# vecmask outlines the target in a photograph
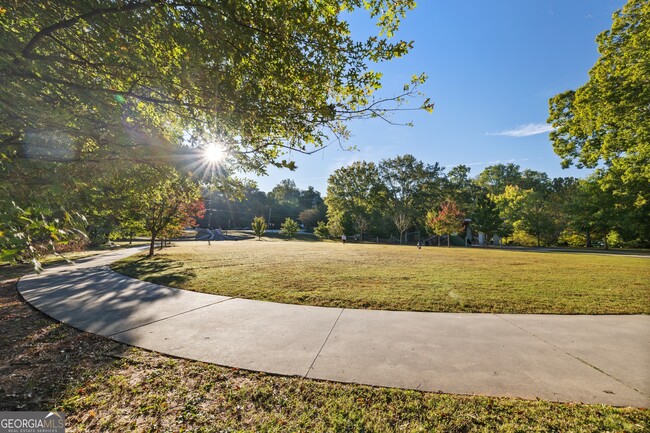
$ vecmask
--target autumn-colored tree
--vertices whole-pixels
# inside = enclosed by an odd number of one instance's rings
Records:
[[[162,166],[138,165],[130,172],[128,177],[115,180],[113,189],[122,201],[122,206],[118,213],[128,214],[130,218],[142,221],[144,227],[150,236],[150,243],[149,256],[153,256],[155,241],[164,234],[195,225],[196,218],[202,216],[205,210],[198,186],[189,179],[183,176],[171,166]]]
[[[463,229],[464,214],[459,209],[454,201],[446,201],[441,206],[440,210],[436,212],[432,210],[428,212],[426,222],[428,227],[436,234],[447,234],[448,247],[450,247],[450,242],[451,234],[459,232]]]

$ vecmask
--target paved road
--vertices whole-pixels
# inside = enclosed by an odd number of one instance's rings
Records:
[[[132,249],[111,252],[21,279],[17,288],[28,302],[48,315],[69,325],[132,345],[176,356],[246,369],[318,379],[463,394],[473,394],[644,407],[650,407],[650,316],[570,316],[546,315],[425,313],[359,310],[290,305],[195,293],[135,280],[111,271],[106,265],[137,251]]]

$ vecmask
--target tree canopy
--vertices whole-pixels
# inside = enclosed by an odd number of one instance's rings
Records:
[[[126,179],[116,179],[113,188],[119,201],[115,208],[120,214],[118,223],[128,223],[132,220],[139,221],[149,236],[150,242],[149,256],[154,256],[154,243],[156,239],[194,225],[197,218],[202,217],[205,210],[198,186],[188,178],[183,176],[171,167],[155,168],[144,165],[134,167]]]
[[[409,226],[405,221],[414,221],[428,210],[430,203],[441,199],[440,176],[443,170],[437,163],[429,165],[408,154],[389,159],[382,160],[379,165],[379,173],[380,179],[384,186],[387,197],[387,203],[394,216],[403,215],[403,217],[396,217],[405,227],[402,232],[407,230]]]
[[[416,93],[425,76],[414,76],[398,96],[376,100],[373,93],[381,87],[381,74],[370,69],[370,65],[406,55],[413,43],[392,38],[406,12],[415,6],[415,1],[371,0],[324,1],[142,0],[107,2],[88,0],[66,2],[47,0],[16,2],[2,11],[0,70],[5,81],[0,91],[0,138],[5,156],[19,155],[21,150],[51,160],[66,160],[101,151],[115,156],[116,147],[143,144],[159,148],[183,142],[200,143],[219,141],[242,166],[264,172],[266,165],[292,166],[282,158],[282,149],[309,152],[328,143],[332,138],[348,136],[345,121],[356,118],[384,116]],[[377,23],[379,34],[362,41],[353,38],[343,13],[366,8]],[[41,150],[41,135],[55,136],[58,141]],[[431,103],[422,99],[417,107],[431,110]]]
[[[310,153],[349,136],[346,123],[353,119],[388,116],[408,102],[415,102],[414,109],[432,110],[433,106],[417,89],[427,77],[418,74],[395,93],[379,95],[382,74],[373,70],[375,65],[406,55],[414,44],[394,37],[402,19],[415,5],[414,0],[297,0],[275,1],[231,0],[82,0],[76,1],[30,0],[5,3],[0,10],[0,183],[0,204],[12,216],[22,212],[40,216],[33,221],[54,221],[57,216],[79,212],[109,216],[105,208],[98,212],[87,198],[89,190],[100,190],[117,179],[125,179],[136,165],[169,166],[198,181],[217,183],[222,191],[233,184],[223,182],[234,168],[264,173],[269,165],[294,168],[288,152]],[[377,34],[360,38],[351,34],[347,16],[365,11],[377,25]],[[196,149],[217,145],[230,160],[223,168],[204,163]],[[19,229],[20,225],[8,220],[0,228],[5,234]],[[14,253],[26,246],[10,245]],[[100,224],[89,220],[89,226]]]
[[[255,185],[247,185],[242,189],[233,193],[221,189],[215,190],[205,189],[203,193],[206,203],[206,214],[199,223],[206,227],[220,227],[225,229],[246,227],[250,225],[252,219],[257,216],[265,216],[267,225],[271,228],[278,228],[286,218],[298,219],[308,228],[315,227],[317,222],[325,219],[325,208],[320,193],[310,186],[303,190],[296,187],[295,182],[285,178],[267,193],[260,191]]]
[[[365,228],[370,220],[375,220],[381,212],[381,207],[384,203],[383,199],[386,195],[384,186],[381,182],[377,165],[372,162],[361,161],[335,170],[328,178],[327,194],[325,200],[327,207],[327,214],[331,224],[341,228],[344,233],[349,233],[357,230],[359,223]],[[338,229],[330,228],[330,232],[337,233]]]
[[[555,129],[550,134],[555,152],[563,158],[563,167],[575,164],[579,167],[603,168],[606,173],[600,185],[623,197],[623,200],[638,208],[645,207],[645,217],[648,217],[648,205],[650,198],[650,3],[644,0],[629,0],[625,6],[614,14],[612,28],[597,36],[597,40],[600,57],[589,73],[589,81],[576,90],[570,90],[559,94],[550,99],[550,116],[548,120]]]

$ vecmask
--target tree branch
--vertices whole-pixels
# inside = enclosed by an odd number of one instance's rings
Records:
[[[94,17],[99,16],[117,13],[128,12],[143,8],[154,7],[162,4],[160,1],[151,0],[142,3],[136,2],[128,3],[124,5],[115,7],[95,9],[88,12],[60,22],[42,29],[37,33],[32,38],[22,50],[22,55],[28,59],[32,52],[40,41],[46,37],[51,35],[58,30],[72,27],[80,21],[90,19]]]

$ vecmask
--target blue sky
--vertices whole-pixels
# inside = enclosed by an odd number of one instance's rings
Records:
[[[270,169],[267,177],[253,177],[262,191],[270,191],[281,179],[292,178],[302,190],[311,184],[325,196],[327,178],[334,170],[358,160],[375,161],[409,153],[428,163],[438,162],[448,168],[460,164],[470,165],[474,176],[490,164],[512,162],[522,167],[546,172],[551,176],[585,176],[588,171],[575,169],[563,170],[549,140],[546,123],[549,98],[562,91],[579,87],[587,81],[589,70],[598,58],[596,35],[611,27],[611,15],[624,4],[624,0],[516,0],[500,1],[468,0],[463,2],[422,0],[403,22],[398,36],[405,40],[415,40],[415,47],[408,56],[375,68],[384,73],[382,95],[394,95],[412,74],[424,72],[430,77],[422,91],[435,102],[434,113],[406,112],[392,117],[397,122],[413,121],[414,127],[394,126],[377,119],[349,123],[353,137],[345,144],[357,146],[358,151],[345,151],[335,144],[312,156],[291,155],[298,165],[297,171]],[[354,37],[377,32],[360,16],[354,16],[351,22]]]

